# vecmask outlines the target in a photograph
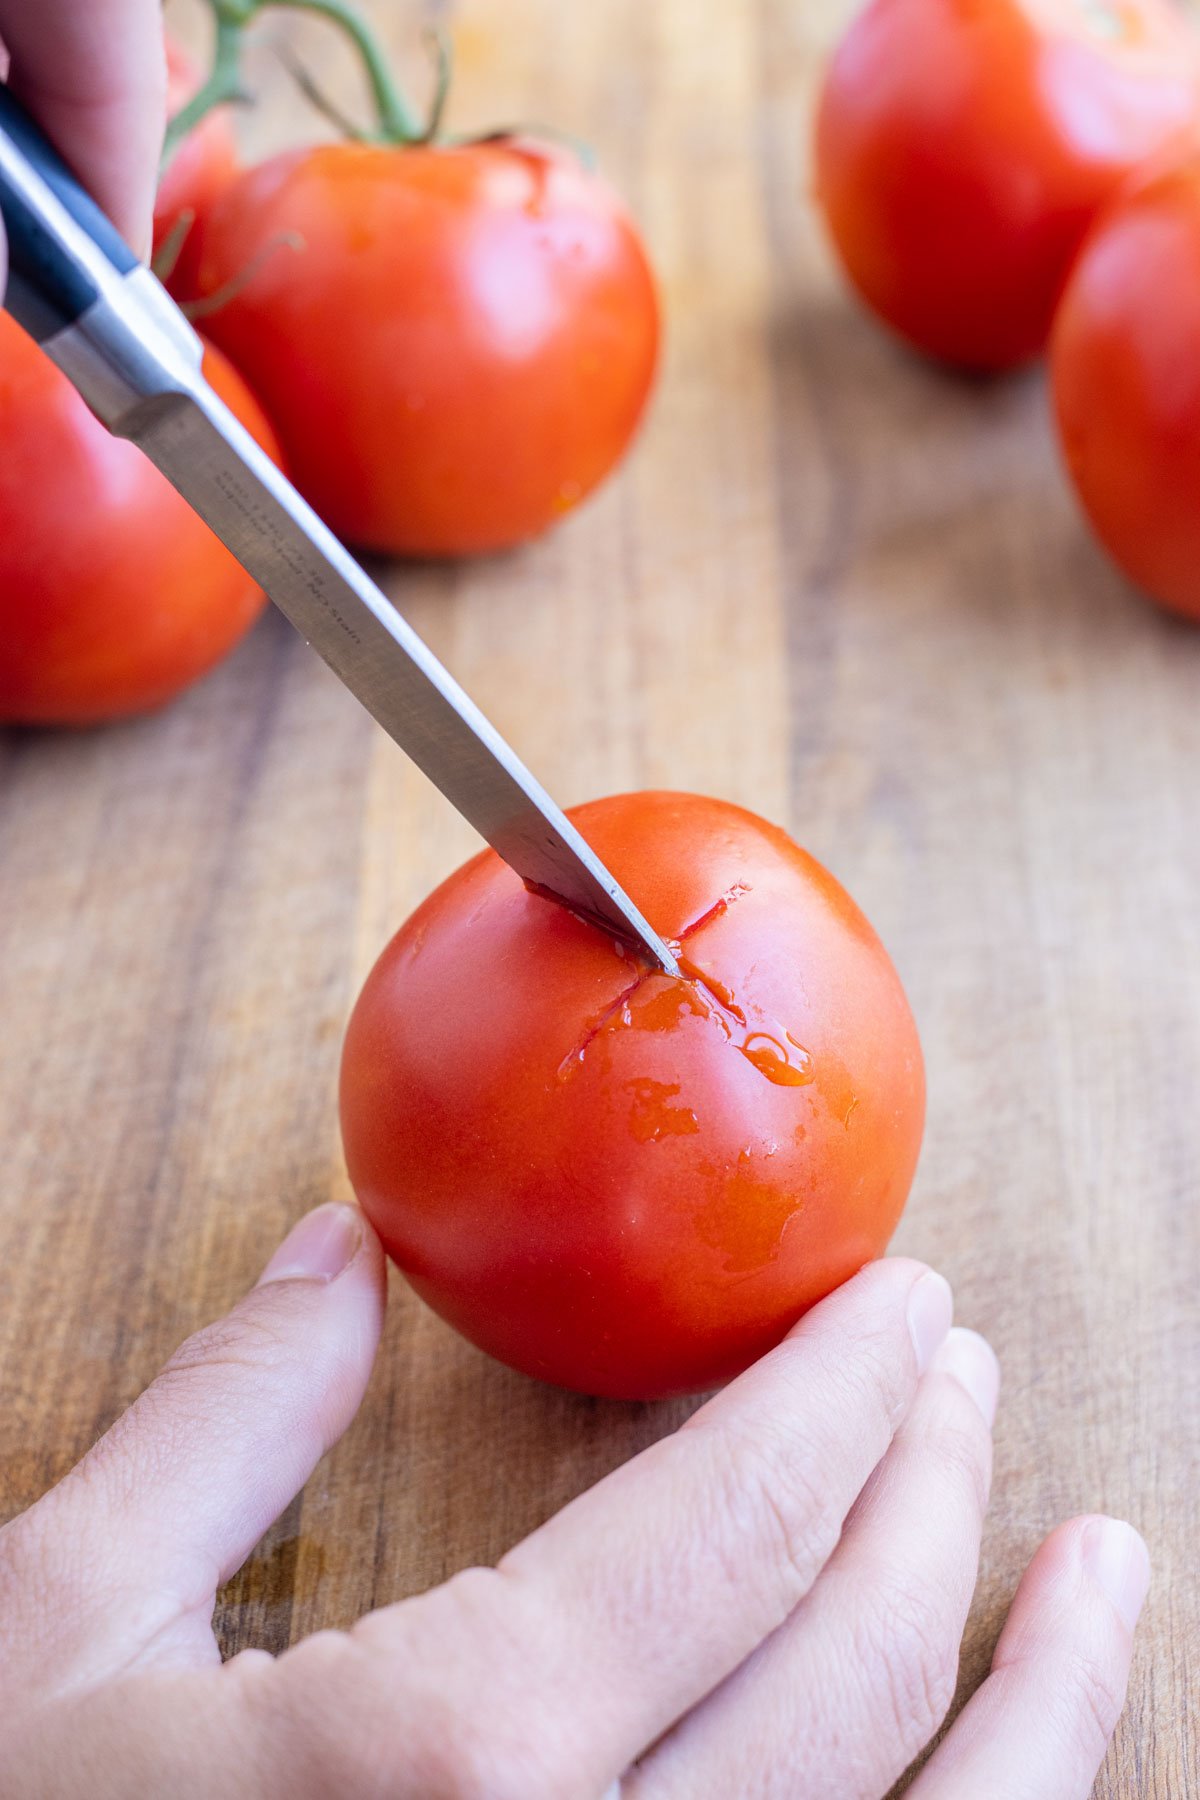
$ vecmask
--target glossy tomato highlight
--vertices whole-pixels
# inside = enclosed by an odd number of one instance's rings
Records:
[[[285,154],[248,171],[217,200],[200,234],[192,299],[230,288],[232,296],[206,319],[206,329],[251,381],[278,430],[293,477],[305,496],[344,540],[390,554],[446,555],[493,550],[535,536],[573,508],[608,473],[627,447],[643,412],[655,371],[659,325],[655,285],[639,236],[613,190],[568,154],[533,143],[503,139],[453,147],[337,143]]]
[[[1101,541],[1125,572],[1162,606],[1200,621],[1200,150],[1174,166],[1154,172],[1109,208],[1087,241],[1074,270],[1056,320],[1051,355],[1053,397],[1064,458],[1081,501]]]
[[[683,980],[653,970],[555,902],[531,894],[491,850],[464,866],[427,899],[382,953],[359,998],[346,1035],[341,1076],[341,1121],[352,1184],[387,1248],[420,1296],[480,1347],[525,1373],[594,1394],[641,1399],[702,1390],[727,1380],[778,1341],[801,1313],[886,1247],[910,1188],[923,1126],[924,1084],[918,1036],[897,975],[872,928],[838,883],[780,830],[727,803],[680,794],[642,792],[583,805],[571,817],[659,931],[681,944]]]
[[[7,315],[0,313],[0,640],[0,721],[83,725],[157,707],[214,665],[244,634],[264,606],[264,596],[223,545],[135,446],[110,436],[62,374]],[[272,455],[279,454],[270,428],[243,382],[219,354],[209,350],[204,367],[210,383]]]
[[[817,192],[843,266],[867,302],[897,332],[932,357],[979,370],[1003,370],[1037,354],[1043,347],[1069,266],[1089,225],[1135,167],[1170,143],[1196,116],[1198,91],[1196,36],[1172,0],[871,0],[847,30],[831,62],[820,101],[816,139]]]

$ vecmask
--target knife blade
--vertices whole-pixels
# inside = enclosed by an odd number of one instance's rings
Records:
[[[680,973],[673,952],[505,740],[203,379],[200,340],[158,282],[139,262],[8,91],[0,86],[0,208],[9,238],[10,275],[5,304],[76,387],[109,430],[136,443],[210,527],[367,710],[526,883],[636,948],[671,976]]]

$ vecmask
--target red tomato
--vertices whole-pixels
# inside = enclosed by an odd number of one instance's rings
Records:
[[[156,250],[185,212],[201,218],[237,172],[237,154],[232,125],[227,108],[208,113],[197,127],[182,141],[164,171],[157,194],[154,217],[154,241]],[[173,117],[196,92],[200,84],[199,70],[190,56],[168,35],[166,39],[168,82],[168,116]]]
[[[1062,284],[1088,225],[1134,167],[1173,138],[1194,117],[1198,91],[1195,38],[1169,0],[873,0],[850,27],[831,63],[820,105],[816,142],[818,193],[837,249],[862,296],[895,331],[934,357],[981,370],[1001,370],[1036,355],[1045,343]]]
[[[683,947],[685,979],[654,973],[557,903],[531,894],[491,850],[470,861],[431,895],[388,945],[365,984],[348,1027],[341,1070],[341,1119],[349,1172],[363,1207],[418,1294],[477,1345],[523,1372],[594,1394],[638,1399],[702,1390],[727,1380],[780,1339],[800,1314],[885,1248],[910,1188],[923,1126],[924,1084],[918,1036],[898,978],[877,936],[839,884],[781,831],[733,805],[688,795],[649,792],[596,801],[571,816],[656,927]]]
[[[1200,152],[1177,165],[1152,175],[1112,206],[1087,240],[1063,297],[1052,338],[1051,369],[1054,400],[1063,455],[1083,505],[1101,541],[1130,577],[1167,608],[1200,620]]]
[[[0,720],[22,722],[83,724],[155,707],[210,668],[243,635],[263,607],[263,595],[217,539],[134,445],[113,439],[94,418],[69,383],[6,314],[0,314],[0,638]],[[269,451],[278,454],[268,425],[242,382],[221,356],[210,351],[205,366],[210,383]]]
[[[298,487],[338,533],[356,543],[392,553],[441,555],[495,549],[535,535],[576,504],[613,466],[634,433],[652,383],[659,321],[653,279],[637,233],[611,189],[568,157],[533,145],[504,141],[457,147],[387,147],[340,143],[278,157],[245,173],[218,201],[201,232],[196,295],[207,295],[248,271],[240,292],[206,320],[206,328],[250,379],[276,425]],[[276,248],[283,233],[296,233],[304,249]]]

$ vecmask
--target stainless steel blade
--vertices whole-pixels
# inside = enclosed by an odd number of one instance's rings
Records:
[[[38,339],[108,428],[138,443],[369,711],[521,877],[642,949],[668,973],[679,973],[673,955],[576,830],[457,684],[203,380],[199,337],[151,273],[137,264],[28,120],[23,120],[24,149],[0,127],[0,172],[37,249],[30,266],[37,296],[65,326]],[[96,296],[79,311],[80,294]]]
[[[374,717],[520,876],[644,951],[668,973],[678,974],[676,958],[563,813],[432,653],[207,385],[198,381],[193,393],[170,392],[144,400],[125,430],[228,546],[256,581]]]

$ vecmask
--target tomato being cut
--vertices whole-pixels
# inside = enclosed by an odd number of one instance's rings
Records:
[[[643,1398],[703,1390],[727,1380],[780,1339],[799,1315],[886,1247],[909,1190],[922,1134],[924,1089],[919,1039],[897,975],[873,930],[838,883],[780,830],[725,802],[672,793],[637,793],[581,806],[571,816],[655,927],[679,945],[683,978],[668,978],[555,902],[531,893],[491,850],[464,866],[430,896],[386,948],[364,986],[347,1030],[341,1076],[341,1121],[352,1184],[388,1250],[422,1298],[480,1347],[525,1373],[597,1395]]]
[[[246,631],[264,606],[263,595],[230,554],[136,447],[108,435],[61,373],[6,314],[0,314],[0,632],[0,721],[84,724],[140,711],[160,704],[210,668]],[[242,382],[218,352],[208,352],[204,371],[220,395],[273,455],[278,449],[262,413]]]
[[[233,296],[206,320],[206,327],[253,384],[277,428],[297,486],[343,539],[384,552],[438,555],[490,550],[531,538],[575,506],[608,472],[627,446],[646,403],[657,358],[658,316],[654,282],[638,234],[614,193],[572,156],[531,142],[504,140],[453,146],[338,143],[281,155],[245,173],[218,200],[201,230],[192,298],[231,288]]]
[[[237,172],[237,154],[232,124],[227,109],[208,113],[179,145],[167,163],[159,185],[154,211],[154,243],[157,251],[184,216],[201,219]],[[199,71],[188,53],[167,33],[168,116],[173,118],[200,87]]]
[[[1152,173],[1109,209],[1086,242],[1063,298],[1052,339],[1051,368],[1054,401],[1065,460],[1083,505],[1102,542],[1130,577],[1165,607],[1200,620],[1200,148],[1178,164]]]
[[[931,356],[979,370],[1001,370],[1036,355],[1045,344],[1058,296],[1082,237],[1099,211],[1137,164],[1169,143],[1195,117],[1198,91],[1196,38],[1172,0],[872,0],[850,27],[833,58],[820,102],[816,147],[818,195],[840,257],[863,297],[894,330]]]

